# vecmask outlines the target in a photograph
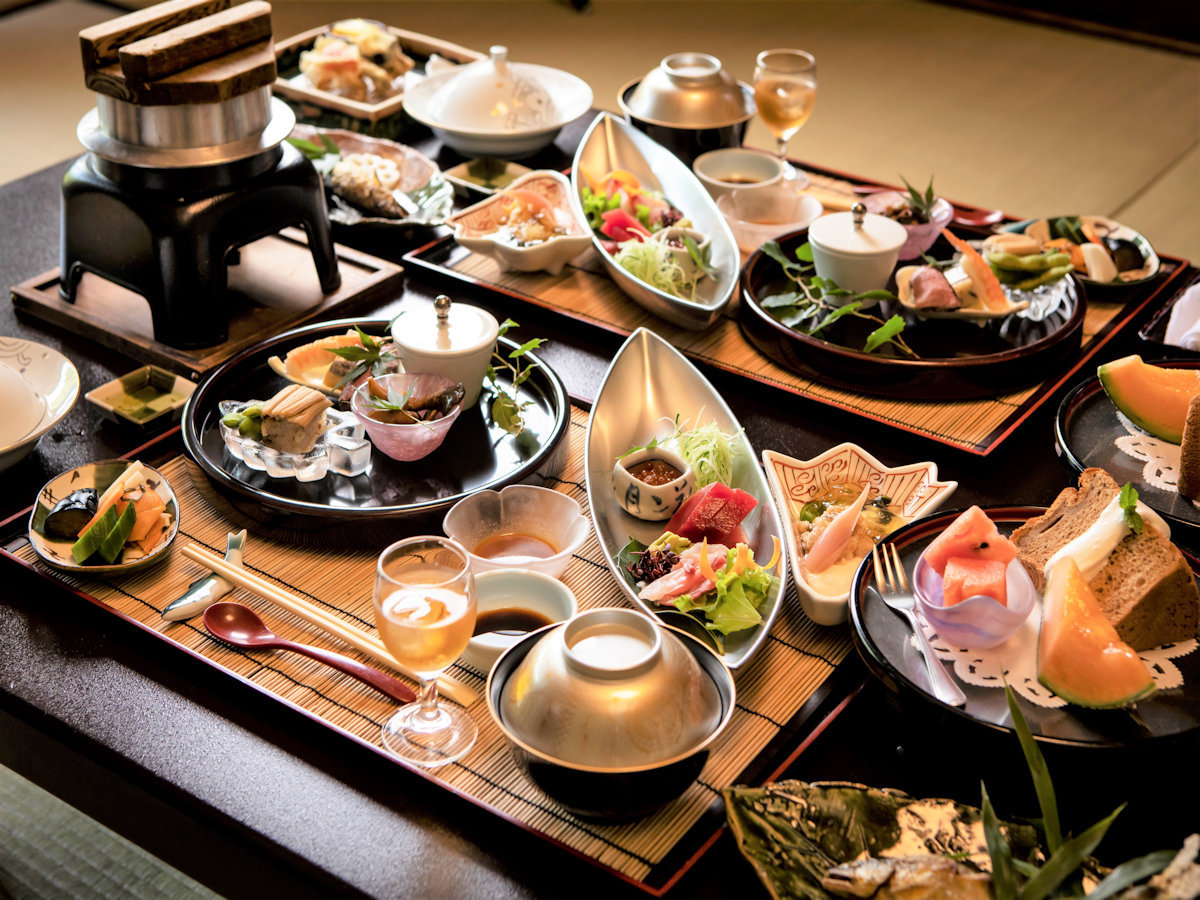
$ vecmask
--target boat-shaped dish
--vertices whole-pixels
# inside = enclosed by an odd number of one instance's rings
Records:
[[[846,315],[816,337],[787,326],[763,304],[770,298],[794,289],[778,262],[760,250],[749,258],[742,275],[741,323],[749,340],[769,357],[818,383],[842,387],[860,393],[916,399],[956,399],[1003,394],[1045,379],[1047,372],[1075,354],[1081,343],[1086,305],[1081,286],[1072,278],[1062,278],[1038,292],[1023,292],[1031,300],[1029,308],[1002,318],[981,321],[944,319],[910,320],[902,335],[919,358],[903,357],[885,350],[869,353],[861,349],[876,322]],[[807,229],[777,239],[785,258],[794,259],[796,249],[807,240]],[[943,236],[929,252],[934,259],[950,259],[954,252]],[[883,319],[898,311],[894,302],[886,301],[871,312]]]
[[[560,173],[548,170],[535,170],[513,181],[507,188],[449,217],[445,223],[455,229],[455,240],[470,251],[491,257],[505,270],[524,272],[544,270],[556,276],[565,264],[591,246],[591,233],[584,220],[578,219],[570,199],[571,183]],[[521,242],[503,218],[513,205],[507,191],[528,192],[539,197],[549,205],[563,234],[553,234],[545,239]]]
[[[294,530],[328,529],[333,520],[341,520],[339,531],[351,532],[353,525],[395,520],[437,520],[459,500],[478,489],[495,489],[555,472],[565,459],[569,402],[561,379],[533,353],[527,357],[538,364],[520,387],[519,400],[531,402],[522,410],[528,431],[519,440],[490,421],[492,389],[486,385],[479,404],[461,413],[438,451],[417,462],[398,462],[372,447],[369,465],[363,473],[353,478],[332,472],[319,482],[302,483],[292,478],[278,479],[249,469],[227,451],[219,428],[221,400],[271,396],[288,382],[271,368],[269,358],[324,337],[343,334],[357,325],[370,334],[387,334],[388,321],[344,319],[305,326],[271,338],[241,352],[216,369],[199,384],[186,409],[182,425],[185,450],[212,483],[244,515],[268,525],[278,524]],[[506,337],[499,340],[501,352],[508,353],[519,345]],[[509,378],[501,371],[502,384]]]
[[[939,481],[936,463],[926,461],[888,468],[864,449],[853,443],[842,443],[809,460],[800,460],[772,450],[763,450],[762,459],[776,503],[785,524],[785,535],[794,578],[803,609],[810,619],[821,625],[836,625],[848,619],[849,589],[835,596],[823,594],[808,584],[796,535],[796,525],[805,504],[822,496],[834,485],[871,486],[870,500],[887,496],[889,508],[897,510],[908,522],[929,514],[944,503],[957,488],[957,481]]]
[[[624,452],[670,432],[677,414],[681,423],[704,424],[714,421],[721,430],[733,436],[737,448],[731,486],[751,493],[759,502],[743,523],[756,560],[765,561],[772,557],[775,536],[780,538],[782,556],[775,572],[779,579],[759,611],[764,621],[753,628],[731,634],[725,640],[723,660],[733,670],[747,663],[763,644],[781,605],[786,588],[787,568],[784,528],[752,446],[723,398],[691,363],[654,332],[641,328],[633,333],[613,358],[598,393],[586,436],[585,469],[589,505],[598,540],[614,577],[629,601],[652,615],[665,611],[640,599],[622,570],[617,556],[632,537],[647,545],[661,534],[665,523],[637,519],[622,508],[613,492],[611,479],[614,462]],[[666,607],[665,623],[678,626],[685,616]]]
[[[12,337],[0,337],[0,360],[18,372],[33,390],[42,408],[42,414],[31,427],[5,445],[0,446],[0,472],[19,462],[35,448],[40,438],[61,421],[72,409],[79,395],[80,383],[78,372],[70,360],[54,349],[28,340]]]
[[[1060,235],[1062,229],[1057,223],[1063,220],[1078,220],[1080,225],[1091,230],[1100,241],[1107,245],[1118,271],[1117,278],[1111,281],[1100,281],[1090,277],[1077,265],[1075,274],[1089,289],[1108,290],[1144,283],[1156,277],[1161,270],[1161,261],[1149,241],[1138,232],[1111,218],[1095,215],[1079,215],[1067,217],[1050,217],[1028,220],[1004,226],[1002,230],[1026,234],[1042,241]],[[1121,255],[1117,256],[1111,251],[1119,246]]]
[[[712,324],[730,302],[736,289],[741,261],[740,252],[728,224],[708,192],[688,167],[673,154],[641,132],[609,113],[600,113],[584,135],[575,156],[572,171],[572,200],[578,217],[586,222],[580,191],[586,184],[583,172],[594,178],[602,178],[606,173],[622,170],[632,173],[644,187],[660,191],[691,222],[691,226],[711,238],[710,261],[715,273],[700,280],[693,299],[681,298],[658,289],[635,277],[619,265],[604,248],[601,239],[593,233],[593,240],[608,274],[629,297],[652,313],[676,325],[699,331]]]
[[[443,223],[452,210],[454,197],[453,185],[443,177],[437,165],[412,147],[390,140],[371,137],[340,129],[320,129],[305,125],[296,125],[290,137],[312,145],[323,146],[325,139],[335,144],[343,157],[353,154],[373,154],[395,164],[399,178],[392,195],[398,206],[399,215],[390,214],[372,204],[365,192],[348,190],[331,181],[330,167],[319,161],[318,168],[322,173],[328,199],[330,220],[337,226],[382,225],[387,226],[438,225]]]
[[[28,533],[31,545],[41,560],[52,567],[76,575],[113,576],[139,571],[164,560],[179,528],[179,513],[177,500],[169,483],[157,470],[145,465],[146,482],[154,487],[172,520],[168,534],[147,554],[133,553],[127,544],[113,564],[82,565],[71,556],[75,539],[47,534],[44,527],[46,518],[57,503],[75,491],[91,487],[101,495],[131,465],[131,461],[116,459],[85,464],[58,475],[43,486],[38,495],[30,517]]]
[[[315,88],[299,71],[299,54],[310,49],[318,37],[333,28],[331,23],[305,31],[275,44],[278,75],[271,90],[296,112],[298,120],[325,128],[341,128],[378,137],[395,138],[414,126],[401,114],[404,107],[404,90],[377,101],[356,100]],[[388,26],[387,31],[399,39],[401,50],[415,62],[415,68],[405,76],[404,89],[428,73],[485,58],[484,54],[453,43]]]

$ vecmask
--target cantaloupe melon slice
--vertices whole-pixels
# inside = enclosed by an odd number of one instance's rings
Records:
[[[1189,403],[1192,397],[1200,394],[1200,370],[1166,368],[1145,363],[1139,355],[1132,355],[1099,366],[1098,375],[1101,385],[1116,407],[1139,427],[1160,439],[1180,444]]]
[[[1119,638],[1115,629],[1108,621],[1074,560],[1068,557],[1055,564],[1050,573],[1043,602],[1041,630],[1039,636],[1037,662],[1038,679],[1044,686],[1069,703],[1095,708],[1127,707],[1153,693],[1155,686],[1150,671],[1131,647]]]

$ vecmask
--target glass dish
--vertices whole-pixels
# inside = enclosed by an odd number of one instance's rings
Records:
[[[973,596],[949,607],[942,605],[942,578],[926,563],[922,554],[913,570],[913,589],[921,614],[946,642],[969,649],[986,649],[997,646],[1013,635],[1029,615],[1040,596],[1023,566],[1017,558],[1010,562],[1006,572],[1007,606],[987,596]]]
[[[267,447],[257,440],[241,435],[238,430],[218,421],[221,435],[228,452],[252,470],[265,472],[273,478],[294,478],[300,482],[320,481],[330,472],[352,477],[365,473],[370,460],[370,442],[364,439],[362,427],[353,414],[329,408],[326,412],[327,428],[307,454],[284,452]],[[218,406],[221,417],[253,405],[262,406],[262,400],[238,401],[224,400]]]
[[[351,405],[352,411],[376,448],[389,457],[401,461],[416,461],[429,455],[443,443],[450,429],[461,413],[462,403],[458,403],[443,418],[411,424],[396,424],[378,421],[367,414],[363,387],[352,394]],[[375,380],[383,387],[403,395],[415,381],[417,385],[415,394],[442,390],[456,384],[449,379],[431,374],[394,374],[379,377]]]

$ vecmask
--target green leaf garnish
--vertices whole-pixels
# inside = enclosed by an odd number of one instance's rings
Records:
[[[916,189],[901,175],[901,179],[907,190],[909,203],[917,219],[922,223],[929,223],[931,218],[931,211],[936,199],[933,190],[933,180],[932,175],[924,193]]]
[[[1002,831],[997,817],[985,787],[981,783],[982,801],[981,808],[983,829],[987,848],[992,865],[992,884],[996,900],[1017,900],[1017,880],[1011,848]]]
[[[484,378],[491,384],[496,395],[491,407],[492,421],[507,433],[520,437],[526,428],[521,412],[531,404],[532,400],[523,401],[519,400],[519,388],[538,366],[538,362],[527,359],[527,355],[538,348],[546,341],[542,338],[536,338],[525,342],[504,355],[500,352],[498,343]],[[507,387],[501,384],[496,368],[497,364],[511,372],[511,384]],[[520,326],[513,320],[507,317],[499,327],[498,337],[502,337],[511,329]]]
[[[1017,705],[1016,697],[1006,683],[1006,698],[1008,706],[1026,763],[1032,778],[1042,817],[1042,826],[1048,848],[1053,854],[1063,842],[1055,792],[1045,759],[1034,739],[1026,721]]]
[[[1122,510],[1124,524],[1135,534],[1140,534],[1144,527],[1144,519],[1137,510],[1139,493],[1129,482],[1121,487],[1119,498],[1119,503]]]
[[[762,252],[780,265],[785,276],[795,284],[796,290],[766,296],[758,302],[774,318],[786,327],[815,336],[846,316],[865,319],[878,325],[868,336],[862,349],[870,353],[890,344],[900,355],[914,358],[918,356],[903,339],[904,318],[895,314],[886,320],[863,310],[864,301],[897,301],[896,295],[886,290],[873,290],[857,293],[842,288],[833,282],[815,275],[810,243],[802,243],[794,251],[795,261],[788,258],[778,243],[772,240],[762,246]]]
[[[1176,857],[1176,851],[1163,850],[1153,852],[1121,864],[1111,871],[1088,896],[1089,900],[1108,900],[1139,881],[1161,872]]]

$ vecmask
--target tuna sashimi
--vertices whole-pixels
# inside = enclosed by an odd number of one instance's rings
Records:
[[[701,544],[694,544],[681,553],[679,561],[671,571],[645,586],[638,595],[641,599],[661,605],[670,605],[677,597],[687,594],[693,597],[698,597],[713,589],[714,583],[702,575],[699,563]],[[709,562],[715,569],[724,566],[727,555],[727,548],[719,544],[709,544],[707,548]]]
[[[731,545],[746,541],[746,535],[739,525],[759,502],[749,493],[726,485],[720,482],[715,482],[702,488],[684,503],[667,524],[665,529],[697,543],[707,538],[709,542]]]

